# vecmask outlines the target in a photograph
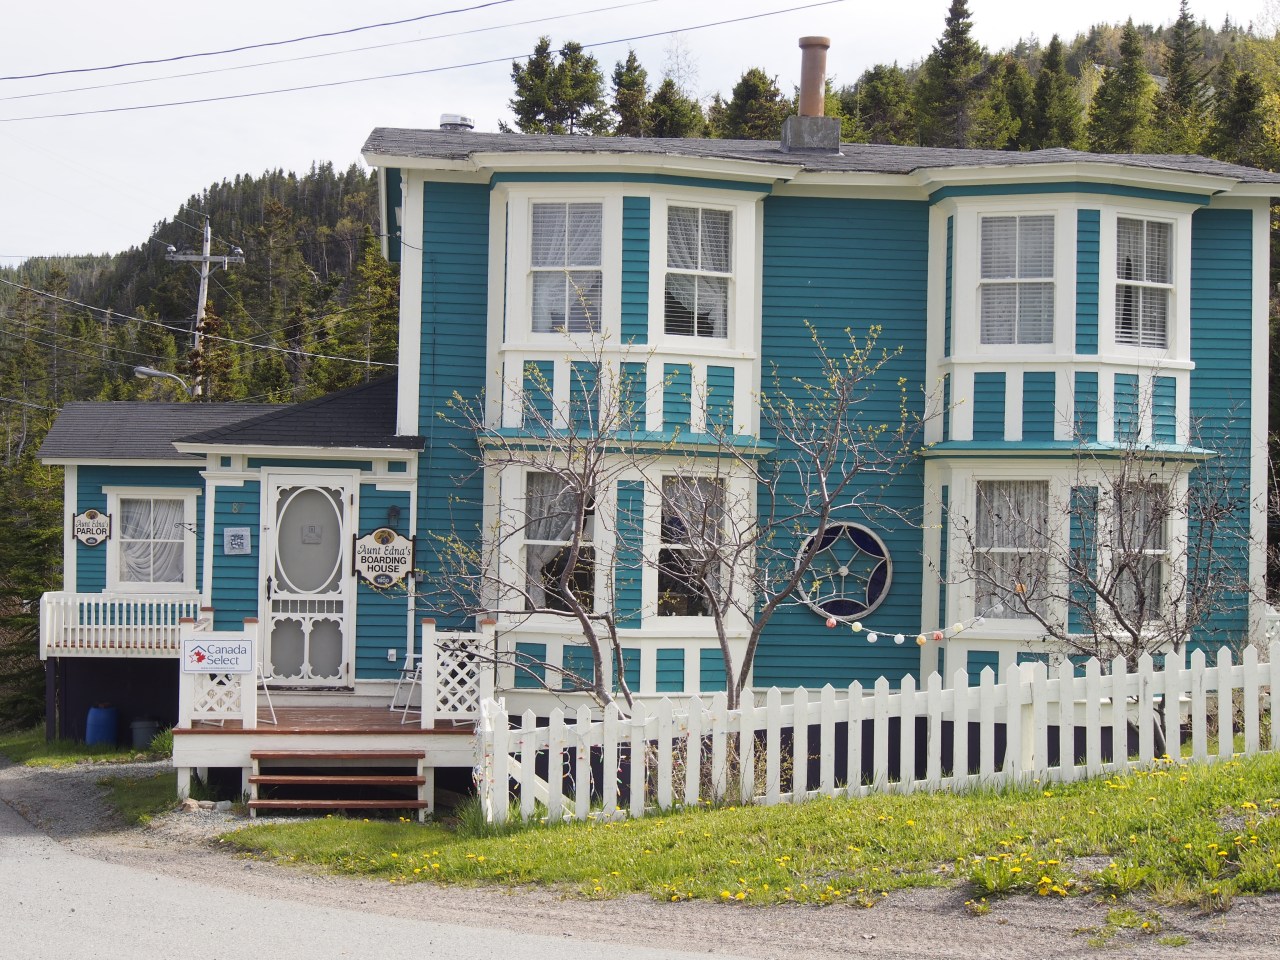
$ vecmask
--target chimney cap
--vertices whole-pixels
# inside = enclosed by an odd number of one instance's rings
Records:
[[[830,37],[821,36],[807,36],[799,38],[799,47],[804,48],[812,46],[821,47],[825,49],[829,49],[831,45]]]

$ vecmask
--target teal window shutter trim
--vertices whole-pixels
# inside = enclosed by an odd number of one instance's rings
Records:
[[[565,673],[562,677],[561,689],[568,690],[584,689],[595,680],[595,664],[591,648],[586,645],[564,645],[562,666]]]
[[[1078,210],[1077,215],[1076,289],[1076,352],[1085,355],[1096,355],[1098,351],[1099,253],[1099,230],[1100,214],[1098,210]]]
[[[690,419],[692,384],[692,369],[690,364],[669,364],[664,364],[663,409],[663,425],[666,430],[679,429],[686,433],[690,426]]]
[[[685,651],[680,648],[659,648],[656,652],[656,667],[655,688],[657,692],[683,692],[685,687]]]
[[[981,681],[981,671],[989,666],[996,675],[995,680],[999,682],[999,653],[995,651],[988,651],[972,650],[968,652],[966,666],[970,686],[979,686]]]
[[[1023,373],[1022,430],[1022,440],[1053,440],[1055,422],[1055,373],[1051,371],[1028,371]]]
[[[569,401],[570,407],[570,419],[574,429],[587,433],[593,433],[597,430],[599,422],[600,399],[598,387],[599,377],[599,365],[594,362],[573,361],[570,365]]]
[[[554,361],[544,360],[542,361],[530,361],[525,364],[523,381],[524,399],[523,405],[525,426],[529,428],[552,425],[554,415]]]
[[[648,331],[651,228],[651,203],[648,197],[627,196],[623,200],[621,295],[621,339],[623,344],[646,344]]]
[[[635,694],[641,687],[641,652],[639,648],[629,648],[625,647],[620,651],[623,665],[623,674],[628,690]],[[615,677],[614,687],[616,691],[621,689]]]
[[[717,436],[725,436],[733,433],[734,408],[733,404],[735,371],[733,367],[708,365],[706,375],[706,431]]]
[[[623,407],[619,412],[619,427],[624,430],[639,432],[647,430],[647,375],[648,365],[643,362],[624,361],[621,365],[621,379],[618,398]]]
[[[944,317],[944,334],[943,355],[948,358],[951,354],[952,322],[953,277],[954,231],[954,217],[948,216],[946,224],[945,298]]]
[[[516,689],[541,689],[546,681],[546,661],[547,649],[546,644],[517,642],[515,646],[515,674],[514,685]]]
[[[1006,374],[1002,372],[982,372],[974,374],[973,440],[1005,440],[1005,392]]]
[[[1114,431],[1116,440],[1120,442],[1132,442],[1137,440],[1139,433],[1139,413],[1138,376],[1134,374],[1115,374],[1114,379]]]
[[[1094,371],[1076,371],[1074,379],[1074,408],[1073,425],[1074,439],[1080,442],[1096,442],[1098,434],[1098,373]]]
[[[941,492],[940,545],[939,552],[938,623],[944,626],[947,622],[947,589],[949,540],[949,486],[943,484]]]
[[[1069,548],[1073,568],[1094,571],[1097,563],[1097,527],[1098,489],[1091,485],[1072,488],[1069,539]],[[1068,630],[1074,633],[1084,633],[1089,627],[1086,612],[1094,608],[1096,596],[1083,581],[1079,573],[1072,573],[1069,581]]]
[[[1176,407],[1177,385],[1176,377],[1154,377],[1152,405],[1152,436],[1157,442],[1176,443]]]
[[[642,624],[642,559],[645,483],[640,480],[622,480],[617,483],[617,541],[614,574],[618,626],[625,628],[639,628]]]
[[[727,689],[726,676],[723,657],[719,648],[704,648],[699,651],[699,691],[704,692],[712,692],[723,691]]]
[[[951,375],[948,373],[943,375],[943,385],[942,436],[943,442],[948,442],[951,438],[952,403],[951,398]]]

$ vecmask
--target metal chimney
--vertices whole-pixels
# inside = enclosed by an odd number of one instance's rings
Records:
[[[838,117],[825,117],[825,98],[826,58],[830,43],[829,37],[807,36],[798,40],[802,51],[801,79],[799,102],[799,115],[786,118],[782,127],[781,148],[784,152],[838,154],[840,150],[840,136],[841,124]]]

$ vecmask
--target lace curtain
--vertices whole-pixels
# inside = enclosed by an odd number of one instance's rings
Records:
[[[577,516],[577,497],[553,474],[531,473],[526,478],[525,518],[526,586],[530,608],[544,609],[549,606],[544,573],[565,548],[564,544],[571,536]]]
[[[1048,483],[1041,481],[990,481],[978,483],[975,545],[979,553],[975,559],[979,577],[975,590],[977,610],[993,617],[1012,619],[1031,617],[1022,607],[1022,598],[1014,599],[1017,592],[1035,609],[1043,608],[1047,576],[1048,512]]]
[[[722,338],[727,336],[728,275],[731,271],[731,237],[732,215],[727,211],[708,210],[672,206],[668,212],[666,298],[666,333]],[[726,274],[721,278],[671,271],[695,271]]]
[[[184,502],[179,499],[147,499],[124,499],[120,500],[119,582],[124,583],[180,583],[184,581],[185,530],[181,525],[184,519]]]
[[[601,261],[602,205],[597,203],[537,203],[532,208],[533,328],[535,332],[591,332],[599,330],[602,280]]]

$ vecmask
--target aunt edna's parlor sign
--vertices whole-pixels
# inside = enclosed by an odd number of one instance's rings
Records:
[[[379,528],[356,540],[355,545],[353,564],[356,573],[374,586],[380,588],[389,587],[404,580],[413,568],[413,542],[389,528]]]
[[[76,539],[90,547],[96,546],[109,539],[111,532],[111,516],[94,509],[90,509],[78,514],[73,515],[73,534]]]

